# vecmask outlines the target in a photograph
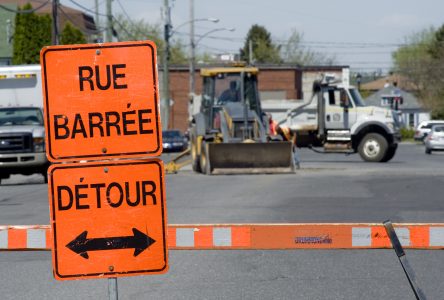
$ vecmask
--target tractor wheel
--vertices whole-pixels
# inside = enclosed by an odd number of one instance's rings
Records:
[[[364,137],[360,143],[358,149],[358,151],[362,159],[369,162],[383,162],[385,157],[388,150],[388,144],[386,139],[381,135],[377,133],[367,133]]]
[[[211,173],[210,166],[208,151],[208,149],[207,145],[205,141],[203,141],[202,144],[200,159],[200,168],[203,174],[207,174],[208,175]]]
[[[200,173],[201,172],[200,165],[200,157],[198,153],[197,146],[197,139],[196,135],[192,134],[191,137],[191,149],[192,163],[192,167],[193,171]]]

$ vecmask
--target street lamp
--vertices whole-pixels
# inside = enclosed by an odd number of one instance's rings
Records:
[[[194,46],[198,46],[196,45],[205,37],[211,34],[212,33],[219,31],[228,31],[232,32],[235,31],[235,28],[218,28],[211,30],[202,35],[198,38],[194,44]]]
[[[190,33],[190,68],[190,84],[189,105],[188,109],[189,115],[189,121],[190,121],[194,112],[194,105],[195,83],[195,49],[198,43],[204,38],[212,33],[219,31],[231,31],[231,32],[235,30],[235,28],[217,28],[209,31],[202,35],[195,41],[194,40],[194,28],[192,27],[193,28],[191,32]]]
[[[220,21],[218,18],[213,18],[209,17],[211,18],[199,18],[187,21],[183,23],[178,26],[172,31],[171,31],[170,35],[171,37],[174,33],[178,32],[178,29],[188,24],[202,21],[206,21],[210,22],[217,23]]]
[[[207,21],[215,23],[219,22],[219,19],[215,18],[202,18],[196,19],[192,18],[188,21],[183,23],[178,26],[173,30],[171,30],[172,26],[170,16],[170,9],[168,4],[168,0],[164,0],[166,9],[165,12],[165,20],[166,20],[164,28],[164,47],[163,70],[163,96],[164,98],[162,102],[163,104],[161,108],[162,112],[162,123],[163,129],[168,129],[169,115],[170,106],[169,85],[169,40],[177,31],[181,27],[189,23],[194,25],[194,22],[203,21]]]

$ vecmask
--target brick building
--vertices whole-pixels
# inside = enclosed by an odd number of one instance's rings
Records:
[[[289,99],[308,99],[311,95],[312,84],[314,80],[324,73],[333,73],[338,76],[342,75],[342,70],[349,66],[314,66],[302,67],[295,65],[257,65],[260,71],[258,77],[260,97],[262,101],[270,100]],[[186,130],[188,126],[188,111],[189,89],[189,70],[187,66],[172,66],[169,71],[170,85],[170,96],[173,101],[171,106],[170,113],[169,127]],[[201,67],[207,68],[212,66],[197,66],[195,76],[195,90],[196,94],[201,94],[202,88],[202,80],[200,76],[200,71]],[[159,72],[160,87],[162,85],[162,70],[160,67]]]

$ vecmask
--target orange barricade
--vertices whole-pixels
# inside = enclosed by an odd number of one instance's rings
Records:
[[[391,248],[390,241],[382,224],[368,223],[339,223],[335,224],[327,223],[319,224],[204,224],[180,225],[174,224],[168,226],[168,250],[215,250],[298,249],[385,249]],[[33,225],[31,226],[0,226],[0,250],[50,250],[51,244],[50,225]],[[403,247],[409,249],[444,249],[444,223],[426,224],[419,224],[395,223],[394,226],[399,239]]]

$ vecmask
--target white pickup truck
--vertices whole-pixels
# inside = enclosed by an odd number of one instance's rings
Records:
[[[10,66],[0,67],[0,180],[9,178],[11,174],[20,174],[29,175],[34,173],[38,173],[42,174],[47,182],[47,171],[49,164],[45,154],[45,134],[43,114],[43,102],[41,80],[41,70],[39,65],[24,65],[22,66]]]

